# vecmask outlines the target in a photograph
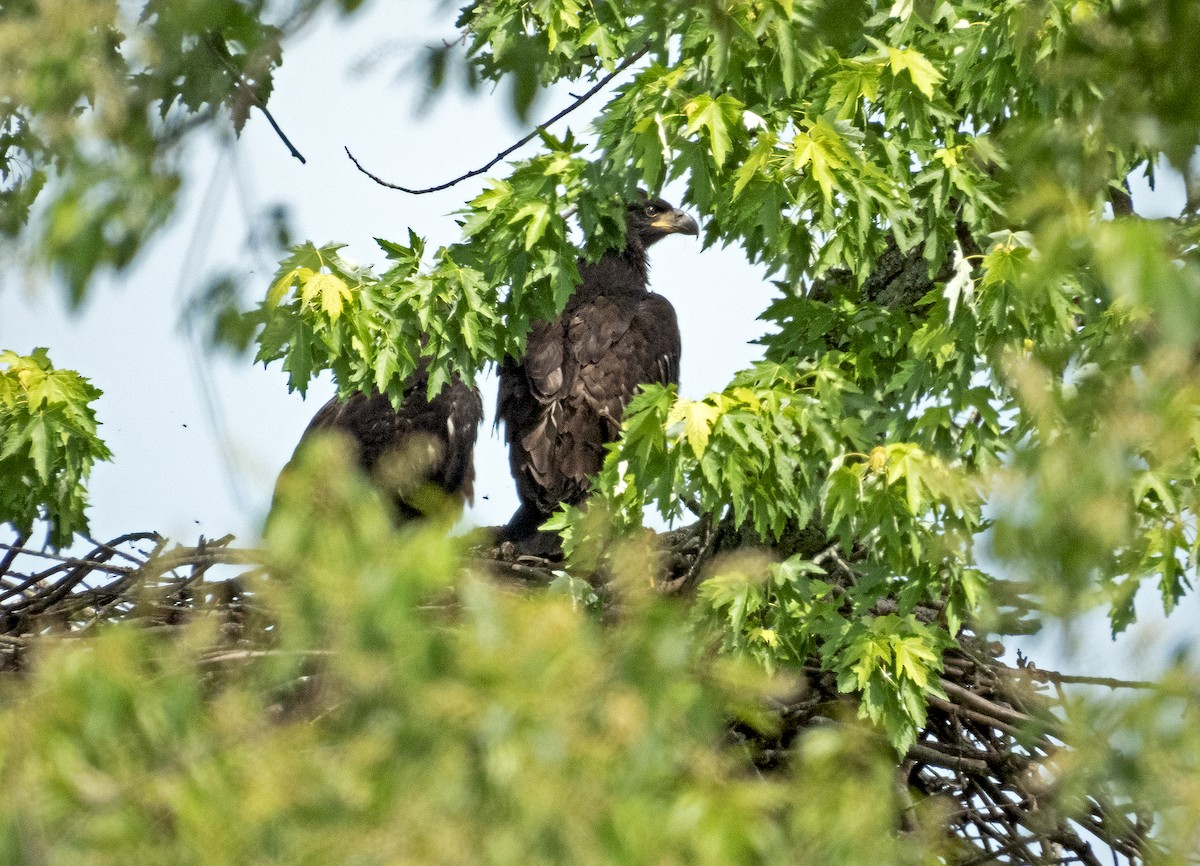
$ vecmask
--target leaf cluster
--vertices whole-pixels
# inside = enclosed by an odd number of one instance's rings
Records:
[[[303,391],[310,379],[323,369],[333,369],[342,393],[375,388],[399,399],[419,357],[430,365],[430,393],[437,393],[452,374],[470,381],[485,364],[521,354],[530,322],[554,316],[563,307],[579,281],[576,254],[563,213],[573,207],[590,237],[587,253],[595,257],[622,238],[624,208],[621,200],[594,187],[596,169],[577,156],[581,148],[570,135],[560,141],[547,134],[542,137],[550,152],[518,164],[508,179],[493,182],[462,211],[463,240],[427,254],[424,240],[411,231],[407,244],[376,239],[391,264],[383,274],[346,263],[337,253],[338,245],[296,247],[281,265],[267,296],[247,323],[263,327],[257,335],[259,362],[282,360],[291,388]]]
[[[302,0],[285,19],[272,24],[266,0],[151,0],[132,6],[106,0],[50,0],[4,4],[0,13],[0,129],[0,233],[15,246],[22,245],[30,263],[53,268],[61,278],[73,306],[81,303],[97,272],[124,269],[173,212],[181,180],[177,157],[192,132],[203,128],[242,130],[252,108],[264,108],[270,96],[285,31],[299,26],[323,6],[357,7],[357,0]]]
[[[854,390],[837,378],[812,369],[793,372],[765,363],[737,380],[727,391],[699,401],[673,400],[670,388],[648,388],[631,403],[622,436],[607,459],[600,481],[609,508],[622,514],[626,526],[639,525],[643,507],[650,500],[669,518],[687,502],[711,514],[726,514],[732,526],[752,528],[762,543],[779,545],[787,534],[815,525],[826,540],[821,566],[814,559],[815,549],[798,553],[779,566],[716,565],[699,589],[704,605],[726,633],[721,642],[726,650],[750,652],[771,670],[780,665],[802,666],[810,655],[818,654],[823,668],[839,674],[839,689],[863,695],[862,714],[884,725],[899,751],[907,750],[925,718],[921,696],[930,685],[924,662],[935,669],[942,652],[977,603],[981,581],[971,566],[971,535],[981,527],[979,494],[939,458],[908,442],[859,451],[867,437],[841,401]],[[944,622],[926,625],[913,618],[917,605],[944,605]],[[837,547],[866,546],[853,569],[837,556]],[[873,614],[877,603],[892,596],[899,602],[899,616]]]
[[[38,348],[31,356],[19,356],[12,352],[0,352],[0,523],[12,524],[22,536],[28,537],[37,521],[45,521],[51,545],[68,545],[75,533],[87,531],[85,482],[95,461],[110,459],[111,453],[97,435],[97,423],[93,404],[102,393],[75,371],[54,369],[45,349]]]

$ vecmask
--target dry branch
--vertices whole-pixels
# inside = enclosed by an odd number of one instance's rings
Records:
[[[624,60],[609,73],[602,77],[589,89],[575,98],[570,104],[513,144],[495,155],[492,159],[483,165],[468,171],[451,180],[425,188],[410,188],[386,181],[365,168],[348,148],[344,148],[346,154],[360,172],[381,186],[415,195],[421,195],[445,190],[473,177],[483,174],[542,133],[550,126],[578,109],[624,71],[643,57],[650,50],[647,45]]]

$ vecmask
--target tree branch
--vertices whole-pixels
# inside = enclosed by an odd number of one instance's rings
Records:
[[[257,107],[267,120],[277,135],[288,149],[291,155],[303,164],[306,164],[306,159],[297,149],[288,138],[264,103],[250,91],[249,96],[253,104]],[[249,90],[249,86],[242,83],[242,86]]]
[[[1128,177],[1122,179],[1120,188],[1110,187],[1109,192],[1109,200],[1113,210],[1114,216],[1131,216],[1135,215]]]
[[[722,525],[729,514],[728,509],[722,520],[715,525],[710,515],[702,517],[700,523],[704,540],[691,564],[683,575],[663,582],[658,589],[665,594],[669,594],[682,592],[694,586],[700,568],[711,557]]]
[[[280,139],[288,149],[291,155],[303,164],[306,164],[306,159],[295,147],[279,125],[269,110],[246,80],[242,72],[235,67],[209,34],[204,42],[210,51],[222,64],[233,77],[240,93],[249,103],[259,109]],[[235,132],[240,131],[235,126]]]
[[[0,545],[0,548],[7,547],[7,552],[2,560],[0,560],[0,589],[7,588],[7,583],[3,581],[16,557],[21,551],[28,539],[28,536],[24,534],[19,534],[12,545]]]
[[[450,188],[466,180],[484,173],[532,140],[548,127],[580,107],[621,73],[644,56],[650,50],[648,45],[626,59],[611,72],[602,78],[592,87],[555,115],[536,127],[531,132],[509,147],[497,154],[485,165],[469,171],[447,182],[425,188],[409,188],[386,181],[366,169],[346,146],[344,150],[358,170],[381,186],[414,195],[421,195],[436,192]]]
[[[961,756],[951,756],[923,744],[915,744],[909,748],[907,756],[919,762],[953,770],[965,770],[980,773],[986,773],[989,769],[987,763],[980,759]]]
[[[1120,688],[1153,690],[1161,687],[1153,682],[1124,680],[1114,678],[1065,674],[1033,668],[1021,670],[1035,681],[1059,684],[1071,684],[1096,685],[1116,689]]]

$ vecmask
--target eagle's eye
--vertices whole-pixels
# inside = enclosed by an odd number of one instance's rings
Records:
[[[647,204],[644,209],[646,216],[651,217],[655,216],[657,212],[657,207],[652,204]]]

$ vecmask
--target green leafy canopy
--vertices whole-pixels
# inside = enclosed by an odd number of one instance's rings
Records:
[[[826,602],[844,625],[822,634],[769,591],[760,608],[776,625],[746,620],[746,604],[721,603],[738,648],[759,639],[764,662],[779,663],[785,643],[822,650],[821,661],[903,747],[923,721],[921,695],[934,689],[921,660],[935,659],[987,593],[974,548],[988,504],[1000,557],[1047,575],[1034,587],[1035,605],[1062,613],[1108,599],[1115,630],[1131,621],[1133,591],[1144,578],[1158,582],[1168,607],[1183,593],[1197,556],[1190,508],[1197,463],[1185,383],[1199,274],[1187,223],[1152,225],[1132,216],[1105,218],[1128,173],[1163,152],[1181,168],[1187,163],[1169,143],[1196,128],[1149,97],[1136,105],[1160,123],[1152,132],[1105,96],[1104,75],[1145,76],[1124,36],[1143,48],[1147,30],[1128,31],[1127,4],[791,2],[584,4],[470,3],[460,16],[472,76],[512,84],[519,113],[547,83],[600,76],[636,50],[647,52],[598,113],[593,144],[542,133],[542,153],[518,162],[461,211],[462,240],[428,256],[414,233],[406,245],[383,244],[395,265],[381,277],[339,265],[334,249],[297,248],[263,305],[259,360],[281,360],[298,389],[319,369],[332,368],[343,392],[372,385],[397,395],[419,352],[431,359],[437,388],[454,370],[467,375],[520,350],[530,322],[561,310],[578,276],[565,218],[574,212],[594,256],[619,236],[619,201],[634,188],[678,183],[685,204],[702,213],[706,244],[736,244],[778,279],[779,298],[765,313],[764,360],[703,401],[680,400],[670,389],[648,388],[627,409],[624,432],[597,482],[606,512],[628,531],[650,503],[671,520],[690,508],[745,528],[788,555],[807,527],[862,553],[851,582],[828,576],[847,595]],[[944,602],[943,619],[920,627],[910,616],[915,605]],[[901,603],[898,621],[873,612],[889,596]],[[586,533],[579,514],[557,520],[580,541]],[[1171,88],[1181,71],[1168,64],[1156,71]],[[1127,424],[1132,414],[1157,419],[1151,426]],[[1150,30],[1168,47],[1175,30]]]

